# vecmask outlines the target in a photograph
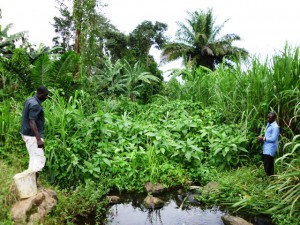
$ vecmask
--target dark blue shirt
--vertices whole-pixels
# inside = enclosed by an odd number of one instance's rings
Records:
[[[37,127],[39,133],[42,138],[44,137],[44,113],[43,108],[41,105],[41,101],[35,96],[28,99],[27,99],[24,105],[22,116],[21,133],[21,134],[29,136],[34,136],[34,134],[30,127],[29,121],[31,120],[35,120]]]

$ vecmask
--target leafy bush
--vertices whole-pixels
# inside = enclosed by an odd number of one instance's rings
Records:
[[[96,180],[104,176],[110,178],[113,184],[119,189],[141,189],[144,183],[148,181],[158,182],[163,180],[166,185],[178,185],[191,177],[195,180],[201,179],[203,172],[194,169],[202,167],[205,172],[207,166],[202,165],[221,166],[228,169],[243,164],[247,152],[245,148],[247,141],[247,133],[241,132],[241,128],[237,125],[219,125],[221,120],[220,114],[211,108],[203,108],[202,104],[188,101],[173,101],[162,104],[163,98],[151,104],[135,107],[135,103],[129,103],[121,112],[119,108],[103,107],[95,112],[90,112],[85,109],[84,102],[90,97],[84,94],[76,95],[67,101],[54,91],[50,101],[45,102],[45,110],[47,117],[47,129],[46,150],[48,158],[47,168],[49,181],[56,182],[64,186],[76,182],[84,182],[89,179]],[[108,112],[102,111],[109,108]]]

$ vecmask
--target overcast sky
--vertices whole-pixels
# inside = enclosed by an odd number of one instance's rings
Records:
[[[119,30],[127,34],[131,32],[134,28],[144,20],[156,21],[167,23],[169,27],[167,35],[173,38],[178,27],[175,21],[184,21],[188,16],[187,11],[192,12],[200,9],[205,11],[209,8],[213,8],[213,15],[216,19],[216,24],[219,25],[229,18],[229,21],[225,23],[222,34],[235,33],[241,37],[242,41],[234,43],[237,46],[242,47],[249,51],[251,55],[255,55],[264,58],[278,52],[283,49],[286,41],[293,46],[300,46],[300,28],[299,24],[300,0],[190,0],[103,0],[108,6],[104,9],[104,13]],[[15,24],[11,32],[29,31],[29,41],[34,44],[44,43],[52,47],[52,39],[54,35],[52,24],[54,15],[58,15],[55,0],[0,0],[0,7],[2,10],[2,17],[0,24],[5,26],[9,23]]]

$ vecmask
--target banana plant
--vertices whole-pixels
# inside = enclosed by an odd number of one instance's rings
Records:
[[[131,101],[135,101],[136,96],[140,96],[142,87],[147,83],[150,84],[153,82],[159,82],[159,79],[153,75],[149,72],[146,71],[145,68],[140,61],[136,62],[133,66],[127,61],[125,59],[124,72],[125,70],[124,76],[126,81],[127,93],[128,97],[130,97]]]
[[[25,31],[20,32],[10,35],[8,33],[9,29],[12,28],[13,24],[9,24],[6,26],[2,28],[2,26],[0,23],[0,56],[2,56],[6,58],[11,58],[13,51],[13,50],[15,47],[14,41],[22,40],[23,44],[26,40],[26,36],[27,32]]]
[[[96,83],[96,89],[100,91],[99,92],[105,96],[110,97],[117,96],[121,94],[125,93],[125,80],[121,73],[121,71],[123,67],[123,65],[120,60],[117,60],[114,64],[110,59],[106,59],[104,63],[103,69],[97,69],[96,67],[95,75],[90,78],[92,78],[92,82]]]

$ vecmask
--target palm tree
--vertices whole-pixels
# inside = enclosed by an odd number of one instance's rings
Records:
[[[234,58],[244,58],[249,54],[244,49],[232,46],[233,41],[241,40],[239,36],[235,34],[228,34],[220,38],[218,36],[226,21],[220,26],[216,26],[212,14],[212,9],[210,9],[206,12],[201,11],[203,10],[192,12],[188,12],[190,18],[186,20],[186,24],[182,22],[177,22],[179,29],[176,34],[176,41],[168,43],[163,47],[162,56],[163,61],[174,61],[182,57],[186,66],[197,67],[200,65],[204,66],[212,70],[214,70],[217,64],[221,63],[225,59],[226,64],[230,64],[230,60]]]
[[[161,80],[160,79],[145,70],[145,68],[141,63],[140,61],[137,61],[132,67],[129,62],[125,60],[125,63],[124,68],[125,72],[124,76],[126,80],[127,84],[127,91],[128,95],[131,99],[131,101],[135,101],[135,97],[140,95],[141,91],[141,89],[145,84],[146,83],[150,84],[153,82],[158,82]]]

